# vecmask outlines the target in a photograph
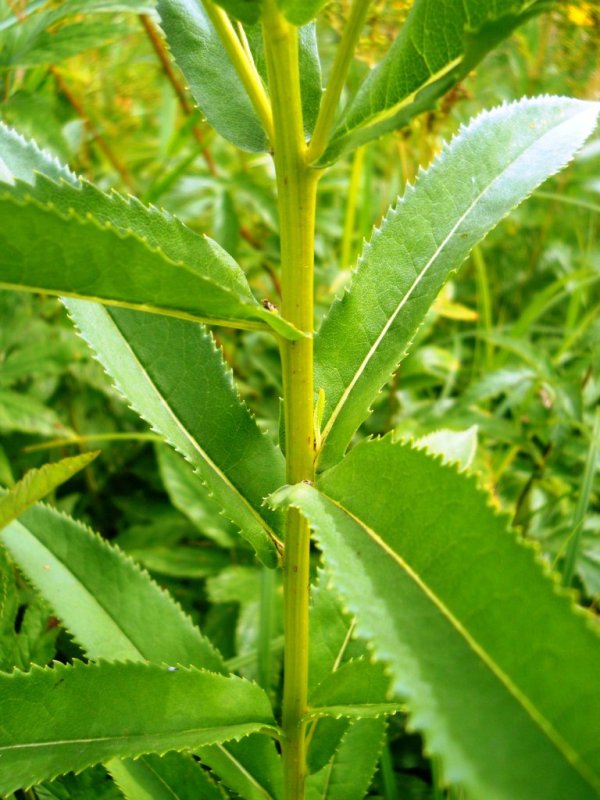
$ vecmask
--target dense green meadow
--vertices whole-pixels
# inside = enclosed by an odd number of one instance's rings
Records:
[[[430,0],[300,2],[296,0],[206,0],[212,31],[201,46],[193,23],[201,0],[50,2],[0,0],[0,488],[0,791],[9,800],[204,800],[396,800],[586,800],[598,796],[597,619],[600,596],[600,136],[597,106],[535,96],[600,101],[600,10],[595,2],[443,2],[418,24],[412,22]],[[384,102],[419,61],[404,54],[401,71],[365,96],[377,66],[411,23],[435,58],[455,22],[464,51],[406,92]],[[435,286],[395,275],[406,249],[408,260],[446,258]],[[361,343],[381,313],[388,320],[362,356]],[[458,6],[486,19],[468,33]],[[481,6],[507,7],[507,16],[482,13]],[[300,78],[293,76],[300,23]],[[489,189],[494,203],[476,210]],[[240,63],[253,68],[244,85]]]

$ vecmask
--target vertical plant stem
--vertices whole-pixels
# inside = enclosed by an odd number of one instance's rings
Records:
[[[274,157],[277,181],[281,247],[282,287],[282,314],[300,329],[311,335],[313,327],[313,278],[315,206],[317,174],[307,166],[301,104],[297,29],[286,21],[280,13],[274,0],[265,0],[263,7],[263,34],[274,124]],[[305,735],[302,721],[307,703],[308,655],[309,554],[310,542],[308,525],[296,509],[287,514],[283,571],[284,591],[284,683],[282,717],[285,800],[301,800],[304,795],[305,760]],[[310,335],[298,342],[281,342],[285,412],[287,480],[291,484],[314,479],[313,381],[313,343]]]

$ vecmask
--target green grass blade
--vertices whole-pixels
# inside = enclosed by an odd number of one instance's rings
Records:
[[[69,771],[77,771],[115,757],[136,757],[145,753],[162,754],[171,750],[192,750],[208,744],[241,738],[257,731],[276,734],[270,703],[262,689],[241,679],[191,669],[162,667],[146,664],[85,664],[78,662],[73,667],[57,663],[52,669],[33,668],[29,673],[0,674],[0,703],[2,707],[2,727],[0,731],[0,791],[9,793]],[[91,713],[81,714],[82,707]]]
[[[309,517],[334,585],[357,620],[356,634],[371,642],[373,655],[389,665],[395,692],[409,703],[413,726],[424,735],[427,752],[442,763],[445,781],[464,787],[469,795],[497,800],[562,800],[566,797],[593,800],[600,787],[600,712],[597,688],[598,639],[588,620],[544,573],[532,550],[507,531],[507,521],[492,510],[474,479],[408,445],[394,444],[390,437],[358,445],[346,459],[323,476],[318,490],[304,483],[277,493],[286,505],[297,505]]]
[[[78,472],[90,464],[98,455],[98,451],[64,459],[58,462],[45,465],[38,469],[32,469],[4,495],[0,497],[0,530],[18,517],[30,506],[37,502]]]
[[[188,322],[121,309],[107,309],[97,304],[70,300],[65,302],[75,324],[119,389],[141,416],[191,463],[226,514],[255,549],[259,558],[269,567],[278,563],[274,542],[281,524],[279,515],[274,515],[262,506],[264,497],[284,483],[284,461],[282,455],[259,429],[235,391],[231,373],[225,366],[211,336],[201,327]]]
[[[473,248],[512,208],[526,198],[541,182],[565,165],[594,129],[600,106],[558,96],[519,101],[480,115],[449,144],[427,172],[422,173],[395,208],[390,210],[364,251],[348,292],[335,303],[324,321],[315,341],[315,387],[326,392],[319,469],[325,469],[338,461],[382,386],[396,369],[437,294]]]

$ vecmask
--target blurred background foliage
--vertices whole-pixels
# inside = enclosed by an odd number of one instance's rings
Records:
[[[421,437],[442,429],[436,439],[477,472],[498,507],[511,515],[521,536],[537,541],[548,564],[559,566],[571,537],[582,531],[583,538],[576,573],[582,603],[596,609],[600,598],[600,490],[592,480],[600,448],[600,138],[598,133],[561,176],[547,183],[490,235],[441,295],[392,383],[383,391],[361,435],[395,430],[399,436]],[[0,117],[103,188],[134,193],[217,239],[243,265],[258,296],[277,304],[279,291],[277,219],[270,158],[238,151],[211,131],[197,112],[155,26],[150,2],[98,0],[0,0]],[[51,298],[0,292],[0,484],[10,485],[29,468],[86,449],[101,447],[102,456],[52,502],[87,522],[143,563],[200,623],[239,672],[277,689],[277,669],[264,676],[256,662],[259,609],[266,579],[238,537],[181,462],[164,449],[120,397],[74,332],[59,302]],[[343,288],[362,245],[389,206],[460,125],[479,111],[526,94],[563,94],[600,99],[600,10],[596,2],[561,3],[556,11],[529,22],[492,54],[430,114],[341,160],[321,181],[317,237],[318,318]],[[281,388],[277,353],[270,336],[219,329],[216,334],[244,397],[265,429],[277,438]],[[21,602],[16,624],[0,615],[0,669],[78,656],[77,649],[17,575]],[[417,738],[392,721],[392,749],[384,753],[372,796],[393,797],[391,786],[408,798],[439,797]],[[348,84],[350,94],[393,40],[411,4],[410,0],[375,0]],[[115,797],[100,767],[36,791],[40,797]],[[325,77],[348,9],[349,0],[332,0],[318,29]],[[276,586],[271,627],[276,651],[281,645],[280,592]]]

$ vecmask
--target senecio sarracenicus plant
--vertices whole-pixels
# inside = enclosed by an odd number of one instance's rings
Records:
[[[421,734],[441,784],[482,800],[593,800],[599,791],[597,639],[587,618],[492,506],[473,475],[439,455],[391,436],[354,441],[376,397],[397,368],[440,289],[482,238],[548,177],[566,165],[596,126],[599,104],[562,97],[531,97],[484,112],[464,127],[390,209],[364,248],[348,287],[314,331],[313,268],[318,181],[342,155],[425,112],[518,25],[551,5],[543,0],[415,0],[397,39],[350,99],[340,102],[369,4],[353,0],[323,92],[314,18],[325,3],[317,0],[158,0],[155,17],[201,111],[216,131],[240,149],[272,154],[279,211],[281,304],[277,309],[256,299],[239,264],[217,243],[196,233],[167,212],[95,187],[6,126],[0,126],[0,288],[59,295],[76,327],[121,393],[212,496],[271,576],[280,570],[284,595],[283,689],[278,696],[279,665],[268,686],[234,675],[216,648],[171,599],[133,561],[88,528],[38,500],[90,460],[82,455],[30,473],[1,499],[3,563],[8,557],[42,596],[85,654],[85,660],[0,674],[0,791],[10,793],[101,763],[125,797],[359,800],[365,796],[385,746],[390,715],[408,714],[408,726]],[[284,435],[280,447],[261,431],[238,394],[210,331],[215,325],[264,332],[278,342],[283,379]],[[268,662],[273,649],[267,629],[258,658]],[[320,561],[316,575],[309,570],[311,541]]]

